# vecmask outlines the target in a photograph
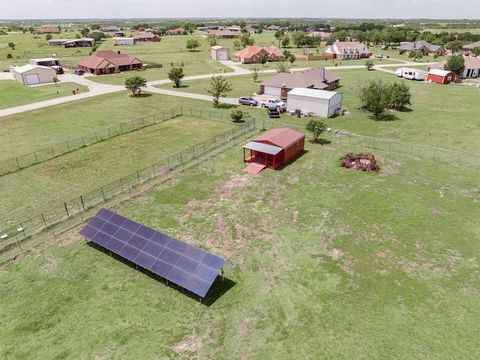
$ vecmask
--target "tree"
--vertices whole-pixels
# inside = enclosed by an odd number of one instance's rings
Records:
[[[174,82],[174,87],[179,88],[182,80],[184,76],[183,67],[179,66],[180,67],[172,66],[168,73],[168,79]]]
[[[365,67],[366,67],[368,71],[372,70],[372,69],[374,65],[373,61],[369,59],[365,61]]]
[[[476,47],[472,50],[472,54],[475,56],[480,56],[480,47]]]
[[[16,44],[12,42],[9,42],[8,45],[12,50],[16,50],[15,49]]]
[[[390,87],[381,80],[370,80],[362,85],[360,89],[360,96],[361,107],[365,110],[371,112],[375,119],[379,119],[387,107],[391,104]]]
[[[226,94],[232,90],[232,84],[225,78],[221,76],[213,76],[210,83],[209,89],[207,89],[207,91],[213,98],[214,106],[217,107],[219,106],[219,98],[222,97],[226,96]]]
[[[47,41],[51,40],[53,38],[52,34],[46,34],[45,38],[46,40]]]
[[[101,32],[93,32],[89,35],[96,41],[94,42],[98,42],[104,39],[105,38],[105,34]]]
[[[128,90],[132,91],[133,96],[137,96],[141,95],[141,92],[142,88],[147,86],[147,82],[145,78],[138,76],[132,76],[134,77],[127,78],[125,82],[125,86]]]
[[[453,40],[455,41],[451,41],[446,44],[446,48],[447,48],[453,52],[454,53],[458,52],[462,48],[464,44],[462,41],[458,40]]]
[[[296,60],[296,58],[294,54],[290,54],[288,57],[288,59],[291,65],[293,65],[293,64]]]
[[[414,60],[421,59],[423,56],[421,52],[417,51],[412,51],[410,52],[408,57],[414,59]]]
[[[465,68],[465,62],[463,56],[460,54],[455,54],[457,55],[453,55],[448,58],[445,66],[445,70],[451,71],[455,73],[457,75],[461,75],[463,72]]]
[[[264,65],[266,64],[268,60],[267,56],[263,55],[260,57],[260,62],[263,66]]]
[[[285,34],[284,31],[280,30],[277,30],[274,35],[274,36],[277,40],[280,47],[280,43],[283,38]]]
[[[254,67],[252,71],[253,82],[254,80],[255,84],[258,80],[259,74],[259,69],[256,67]]]
[[[288,65],[285,61],[281,61],[277,63],[277,72],[280,73],[289,73],[290,71],[290,69]]]
[[[244,34],[240,35],[239,40],[243,47],[252,46],[255,42],[255,41],[251,36],[251,34],[247,32],[248,33],[242,33]]]
[[[217,39],[214,35],[214,37],[209,38],[209,41],[208,39],[210,46],[212,46],[212,47],[217,45]]]
[[[84,37],[86,37],[88,35],[89,31],[89,29],[85,27],[86,28],[82,28],[80,31],[81,35]]]
[[[258,28],[256,31],[257,34],[262,34],[263,33],[263,29],[262,28]]]
[[[407,105],[411,105],[410,98],[411,100],[410,88],[403,82],[398,83],[396,82],[390,85],[390,102],[389,107],[399,111],[404,109]]]
[[[243,117],[243,114],[242,110],[238,109],[233,109],[231,112],[230,116],[231,116],[233,122],[239,122],[241,121]]]
[[[284,48],[289,46],[290,42],[290,37],[286,34],[285,34],[282,39],[281,42],[282,47],[284,47]]]
[[[311,133],[313,138],[313,142],[318,142],[318,140],[321,134],[326,130],[326,126],[324,122],[322,120],[314,119],[310,119],[306,125],[306,130]]]
[[[240,41],[237,39],[238,40],[234,40],[233,45],[236,50],[237,50],[241,49],[242,45]]]
[[[194,39],[188,39],[186,45],[187,50],[191,51],[195,51],[196,49],[200,47],[200,44],[198,40]]]

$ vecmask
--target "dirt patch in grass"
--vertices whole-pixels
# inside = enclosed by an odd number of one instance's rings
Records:
[[[44,264],[40,267],[40,271],[46,273],[52,272],[56,270],[61,263],[61,259],[57,257],[50,254],[47,254],[41,253],[38,255],[44,259]]]
[[[192,352],[190,353],[198,352],[203,347],[203,343],[207,337],[208,335],[206,332],[205,334],[200,336],[194,335],[188,335],[184,337],[181,341],[177,343],[172,346],[172,350],[177,354],[187,352]]]

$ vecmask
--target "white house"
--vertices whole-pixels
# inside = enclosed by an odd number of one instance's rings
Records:
[[[344,42],[336,41],[331,45],[326,48],[324,55],[329,58],[344,59],[356,59],[367,58],[372,55],[368,47],[364,44],[357,42]]]
[[[294,88],[287,94],[287,111],[291,112],[300,111],[303,113],[313,113],[321,117],[327,118],[333,116],[337,110],[341,109],[342,105],[342,94],[332,91],[303,88]]]
[[[475,78],[480,77],[480,58],[478,57],[464,57],[465,63],[465,68],[462,77],[467,78]]]
[[[50,83],[54,82],[56,76],[56,72],[53,68],[45,66],[28,64],[23,66],[17,67],[11,67],[11,72],[15,79],[19,82],[25,85],[34,85],[39,84]]]
[[[115,37],[114,40],[114,45],[117,46],[135,45],[135,39],[132,37]]]
[[[230,59],[230,49],[225,47],[219,46],[215,46],[211,47],[211,59],[215,60],[216,61],[225,61]]]

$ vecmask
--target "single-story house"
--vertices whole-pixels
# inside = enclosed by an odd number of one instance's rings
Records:
[[[120,53],[120,51],[106,50],[100,50],[78,62],[78,67],[88,73],[99,75],[106,74],[111,74],[118,70],[119,71],[139,70],[143,68],[143,63],[138,58]]]
[[[49,67],[54,66],[60,66],[59,60],[56,58],[37,58],[35,59],[30,59],[29,62],[30,64],[35,65],[45,66]]]
[[[287,111],[292,112],[299,111],[303,113],[312,113],[318,116],[328,118],[334,115],[337,110],[341,109],[342,105],[342,94],[332,91],[328,91],[305,88],[293,88],[287,95]]]
[[[141,32],[145,32],[146,30],[146,28],[145,27],[142,27],[138,28],[138,31]]]
[[[367,58],[372,55],[367,45],[357,42],[346,42],[336,41],[331,45],[326,48],[324,55],[329,58],[344,59],[356,59]]]
[[[235,25],[228,27],[226,30],[234,32],[239,32],[241,31],[241,27],[236,25]]]
[[[257,31],[255,27],[251,26],[246,26],[245,29],[245,31],[251,34],[255,34]]]
[[[432,69],[428,71],[426,81],[428,81],[440,84],[447,84],[453,81],[455,81],[456,77],[456,76],[453,72],[445,70],[439,69]]]
[[[114,25],[104,25],[106,26],[102,26],[100,29],[101,32],[117,32],[121,30],[122,29]]]
[[[45,26],[47,27],[42,27],[36,30],[35,32],[38,34],[59,34],[60,32],[60,28],[57,26]]]
[[[271,25],[267,27],[266,30],[272,31],[276,31],[280,30],[280,26],[275,25]]]
[[[271,46],[267,48],[260,47],[255,45],[243,49],[234,54],[235,60],[245,64],[250,63],[259,63],[262,56],[266,56],[269,61],[280,61],[285,59],[283,53],[275,46]]]
[[[28,64],[23,66],[17,67],[12,67],[11,72],[15,79],[19,82],[25,85],[34,85],[41,84],[50,83],[54,82],[57,77],[56,72],[53,68],[46,66]]]
[[[166,34],[169,35],[185,35],[187,33],[185,29],[183,28],[176,28],[174,29],[170,29],[166,31]]]
[[[339,85],[340,78],[334,74],[328,71],[323,67],[317,67],[306,70],[289,73],[280,73],[265,80],[260,83],[260,93],[275,96],[282,98],[287,98],[288,92],[295,88],[304,88],[320,90],[332,90],[338,87]]]
[[[135,39],[132,37],[115,37],[114,40],[114,44],[115,46],[130,45],[135,45]]]
[[[123,31],[117,31],[113,33],[114,37],[125,37],[125,32]]]
[[[212,30],[207,32],[207,37],[211,38],[224,39],[231,38],[235,38],[239,37],[240,33],[240,32],[228,30]]]
[[[480,76],[480,57],[476,57],[464,56],[464,63],[465,67],[463,72],[461,75],[462,78],[476,78]],[[432,64],[432,69],[442,69],[443,71],[445,64],[446,66],[446,61],[435,64],[433,66]]]
[[[327,40],[331,37],[332,33],[331,32],[317,31],[312,31],[314,32],[310,32],[309,35],[311,37],[318,37],[322,40]]]
[[[480,51],[480,41],[478,41],[473,43],[465,45],[462,47],[462,51],[464,54],[465,55],[472,55],[474,49],[479,49]]]
[[[60,46],[64,45],[67,41],[70,41],[70,39],[50,39],[52,40],[48,40],[48,45],[53,46]]]
[[[93,47],[95,44],[95,40],[92,38],[81,38],[79,39],[75,39],[66,41],[63,45],[67,48],[78,47]]]
[[[247,172],[257,173],[267,167],[271,169],[277,169],[282,166],[287,164],[301,155],[304,151],[304,147],[305,135],[289,128],[276,128],[262,134],[243,146],[244,162],[249,164],[246,169]],[[246,149],[251,153],[246,157]]]
[[[415,51],[420,53],[425,56],[428,55],[434,55],[443,56],[446,54],[446,50],[442,46],[436,45],[431,44],[423,40],[412,42],[402,42],[396,49],[401,53],[410,53]]]
[[[135,42],[158,42],[160,41],[160,37],[158,35],[151,33],[149,33],[145,32],[145,33],[134,35],[133,40],[134,38]]]
[[[225,61],[230,59],[230,49],[222,46],[215,46],[211,47],[211,59],[215,60],[216,61]]]

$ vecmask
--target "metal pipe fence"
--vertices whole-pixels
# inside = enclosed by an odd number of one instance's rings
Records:
[[[102,206],[109,206],[109,202],[115,198],[123,196],[130,197],[135,194],[145,191],[163,181],[174,171],[183,170],[191,164],[210,154],[226,145],[231,144],[240,138],[250,134],[257,129],[257,122],[254,118],[230,130],[226,131],[157,162],[127,175],[80,196],[66,201],[30,218],[20,222],[16,225],[7,228],[0,232],[0,254],[4,260],[18,255],[24,251],[23,245],[29,238],[46,230],[50,230],[52,235],[57,235],[72,227],[81,223],[85,216]],[[115,199],[116,203],[122,199]]]

